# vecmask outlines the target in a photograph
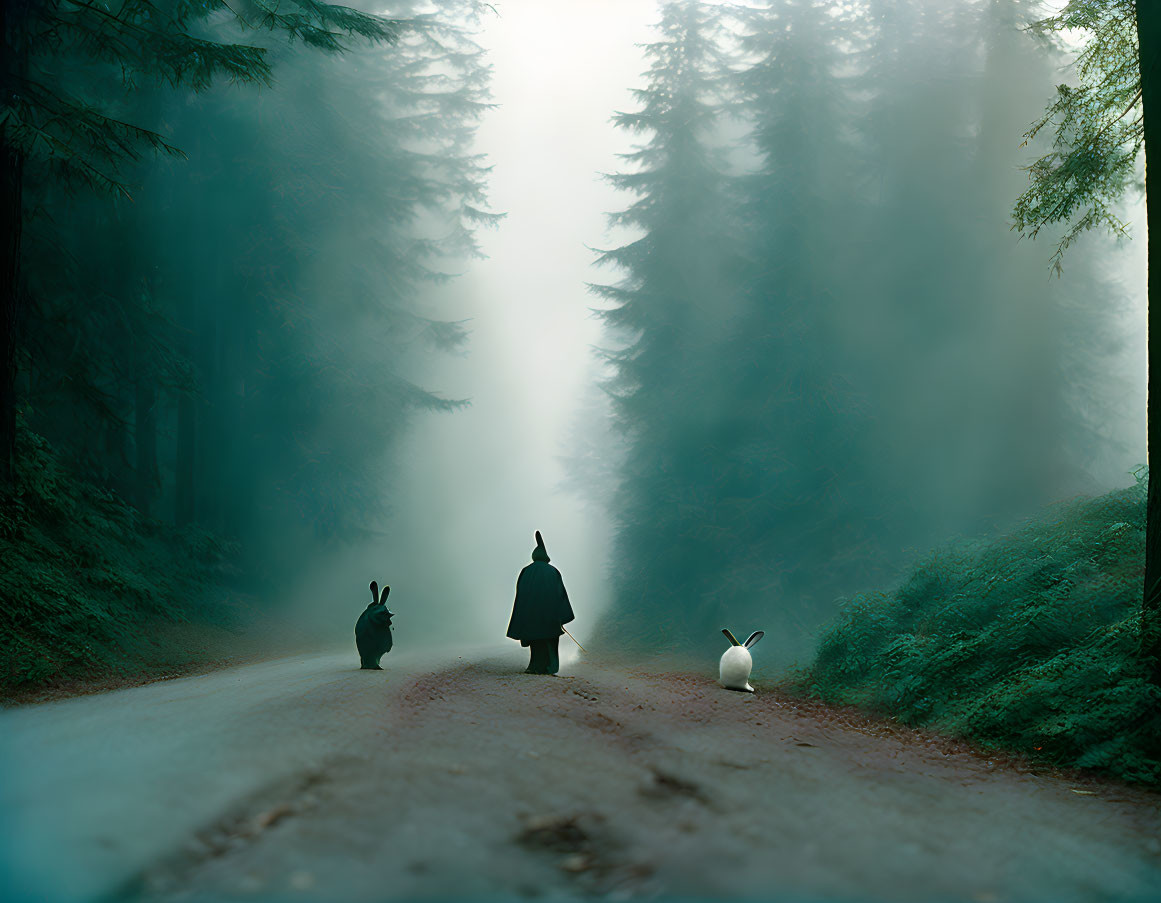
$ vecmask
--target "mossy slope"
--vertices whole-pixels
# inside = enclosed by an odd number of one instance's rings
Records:
[[[927,726],[1060,765],[1100,769],[1125,779],[1155,784],[1161,781],[1161,691],[1149,684],[1136,658],[1143,574],[1146,487],[1143,478],[1137,485],[1096,498],[1083,498],[1058,505],[1004,536],[943,547],[920,562],[896,591],[856,595],[821,637],[814,662],[801,677],[801,686],[828,702],[855,705],[892,716],[908,724]]]
[[[19,471],[15,491],[0,500],[0,693],[7,695],[30,686],[59,680],[135,673],[157,667],[172,652],[159,637],[158,627],[190,620],[220,618],[223,612],[203,605],[207,592],[224,573],[229,549],[212,535],[197,529],[177,530],[144,518],[112,493],[75,479],[44,439],[23,429],[19,436]]]

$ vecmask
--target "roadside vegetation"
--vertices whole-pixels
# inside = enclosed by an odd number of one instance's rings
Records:
[[[921,560],[895,590],[855,595],[845,604],[843,613],[823,631],[813,663],[796,677],[797,688],[832,704],[849,704],[890,716],[909,725],[928,727],[1056,765],[1097,769],[1123,779],[1155,785],[1161,782],[1161,690],[1149,681],[1139,652],[1147,477],[1142,470],[1135,486],[1100,496],[1063,502],[1005,535],[946,545]]]
[[[26,694],[30,689],[82,678],[88,683],[161,674],[186,667],[209,652],[205,645],[214,632],[226,636],[237,611],[227,604],[220,582],[230,576],[232,547],[198,526],[176,528],[142,515],[113,492],[76,478],[44,439],[20,426],[18,430],[19,463],[14,487],[0,508],[0,597],[7,600],[0,613],[0,697],[8,699]],[[199,633],[188,627],[193,620],[205,628]],[[186,642],[174,642],[180,633]]]

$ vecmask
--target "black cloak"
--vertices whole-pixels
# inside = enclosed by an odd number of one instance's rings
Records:
[[[521,570],[517,583],[515,601],[506,636],[520,641],[523,646],[534,640],[549,639],[561,636],[563,632],[562,625],[574,620],[574,614],[560,573],[551,563],[539,534],[537,534],[538,543],[532,554],[533,562]]]

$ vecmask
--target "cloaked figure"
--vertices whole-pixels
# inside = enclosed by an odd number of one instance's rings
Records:
[[[370,586],[372,601],[359,617],[355,627],[356,643],[361,663],[361,669],[374,670],[382,670],[379,661],[393,646],[393,638],[391,628],[392,613],[386,608],[386,600],[390,591],[390,586],[384,586],[381,597],[379,596],[377,581],[371,581]]]
[[[560,636],[564,633],[563,625],[573,620],[574,614],[560,573],[551,563],[541,535],[538,530],[535,534],[536,546],[532,553],[532,563],[523,568],[518,577],[515,600],[506,636],[520,641],[521,645],[531,647],[529,665],[525,673],[542,674],[556,674],[559,670],[558,645]]]

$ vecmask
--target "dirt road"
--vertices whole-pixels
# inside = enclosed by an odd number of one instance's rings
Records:
[[[655,672],[609,661],[577,660],[557,678],[523,675],[521,653],[513,649],[387,657],[383,673],[353,671],[349,655],[286,660],[94,697],[0,712],[0,867],[11,899],[168,901],[448,899],[741,897],[793,901],[1161,901],[1161,800],[1157,795],[1092,781],[1034,773],[939,740],[763,692],[751,696],[719,689],[711,673]]]

